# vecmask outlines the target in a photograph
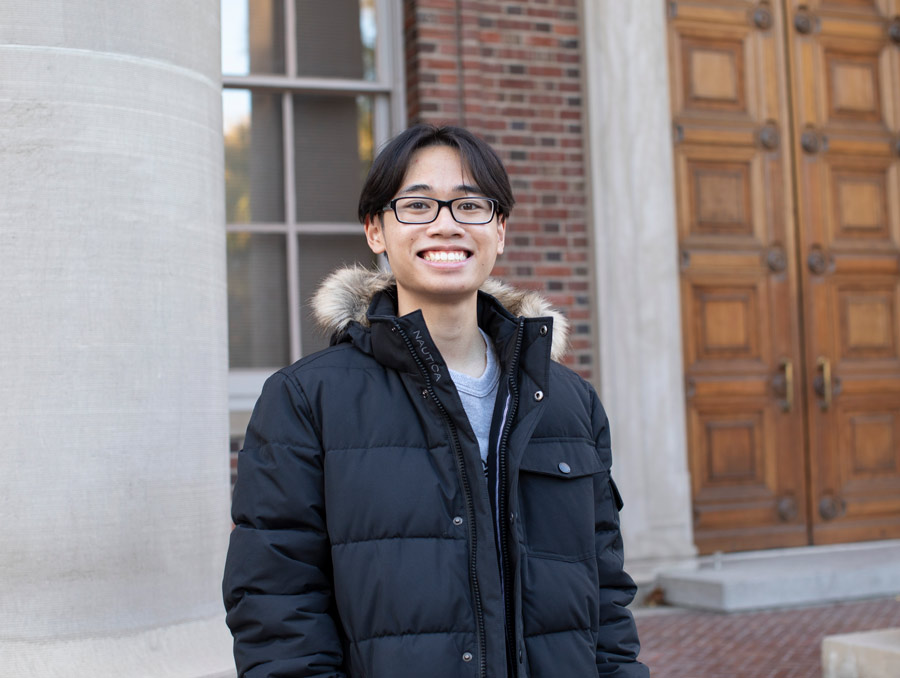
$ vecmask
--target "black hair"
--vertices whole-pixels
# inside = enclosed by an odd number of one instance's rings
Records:
[[[496,152],[484,141],[469,131],[460,127],[419,124],[409,128],[392,139],[384,146],[372,164],[362,189],[359,201],[358,216],[361,223],[368,217],[375,218],[395,196],[396,192],[400,189],[413,155],[421,148],[444,145],[459,151],[464,169],[484,195],[498,200],[497,213],[504,218],[508,217],[515,202],[507,172]]]

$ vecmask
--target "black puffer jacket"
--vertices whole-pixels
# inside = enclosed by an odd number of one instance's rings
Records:
[[[224,579],[224,596],[239,675],[248,677],[457,678],[541,678],[646,677],[647,669],[635,660],[639,641],[627,606],[634,594],[634,583],[624,572],[618,509],[621,504],[610,474],[610,440],[606,417],[593,389],[573,372],[551,360],[551,336],[558,349],[565,343],[560,320],[516,315],[548,315],[540,297],[488,282],[512,313],[486,293],[479,294],[479,325],[493,338],[502,370],[486,483],[476,441],[455,388],[418,311],[398,319],[389,277],[351,268],[332,276],[317,297],[317,313],[338,332],[333,346],[271,376],[252,415],[239,465],[233,504],[234,523]]]

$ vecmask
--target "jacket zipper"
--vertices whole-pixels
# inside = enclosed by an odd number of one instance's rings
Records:
[[[483,606],[477,576],[477,529],[471,489],[465,467],[465,462],[456,428],[451,417],[433,389],[430,375],[416,352],[411,340],[398,322],[393,320],[393,326],[403,339],[420,372],[424,378],[427,392],[440,411],[451,434],[457,465],[464,491],[471,544],[469,563],[469,578],[476,609],[476,615],[479,649],[480,678],[487,678],[487,663],[485,650],[486,644]]]
[[[524,332],[524,323],[520,317],[518,324],[516,343],[509,371],[508,381],[511,398],[511,403],[498,446],[498,470],[497,519],[500,544],[502,583],[504,594],[507,652],[511,665],[518,675],[518,667],[515,643],[515,623],[512,606],[512,593],[511,560],[509,550],[509,528],[507,524],[508,488],[508,463],[506,450],[513,421],[516,415],[519,402],[519,391],[514,375],[518,364]]]

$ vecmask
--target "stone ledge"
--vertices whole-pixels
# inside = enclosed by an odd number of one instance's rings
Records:
[[[900,540],[830,546],[808,547],[728,554],[701,558],[684,566],[668,570],[659,574],[657,584],[664,594],[665,602],[677,606],[727,612],[780,608],[872,598],[894,595],[900,592]]]
[[[823,678],[897,678],[900,674],[900,628],[828,636],[823,639],[821,656],[822,660]]]

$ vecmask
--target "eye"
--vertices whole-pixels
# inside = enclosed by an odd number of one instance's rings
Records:
[[[431,203],[418,199],[409,199],[398,203],[398,207],[404,210],[419,211],[426,211],[432,208]]]
[[[486,200],[474,199],[465,199],[457,203],[456,209],[460,211],[471,212],[485,211],[490,209],[490,202]]]

